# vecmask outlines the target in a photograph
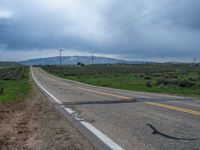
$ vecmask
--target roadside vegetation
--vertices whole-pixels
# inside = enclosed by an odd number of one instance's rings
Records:
[[[189,96],[200,97],[200,64],[169,64],[153,64],[131,65],[122,64],[114,65],[98,65],[76,66],[43,66],[42,68],[46,71],[57,76],[86,83],[96,85],[121,89],[152,92],[173,94]]]
[[[19,64],[15,62],[4,62],[0,61],[0,69],[5,68],[9,68],[20,67],[21,66],[21,67],[23,66]]]
[[[29,92],[29,69],[28,67],[24,67],[20,66],[22,67],[5,67],[0,69],[0,102],[4,102],[16,100],[17,98],[21,98],[23,96],[27,95]]]

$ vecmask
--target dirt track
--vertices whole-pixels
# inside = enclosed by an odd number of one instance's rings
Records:
[[[89,150],[94,149],[92,145],[75,129],[71,125],[52,105],[48,100],[36,87],[31,79],[31,88],[32,86],[31,92],[28,97],[24,100],[18,100],[20,101],[4,104],[0,104],[0,149],[4,150],[5,149],[25,149],[50,150],[54,150],[58,149],[60,150],[65,149],[74,150],[85,149]]]

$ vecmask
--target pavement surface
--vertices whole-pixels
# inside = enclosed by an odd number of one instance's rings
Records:
[[[196,150],[200,150],[200,100],[190,98],[175,96],[130,91],[107,88],[89,85],[56,77],[45,72],[39,68],[31,68],[33,77],[47,95],[53,98],[57,105],[63,108],[91,132],[110,149],[147,150],[167,149],[186,150],[191,149]]]

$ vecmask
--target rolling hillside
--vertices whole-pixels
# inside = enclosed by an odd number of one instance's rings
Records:
[[[120,63],[135,64],[143,64],[148,62],[142,61],[126,61],[118,59],[103,57],[99,57],[93,56],[95,57],[89,56],[63,56],[62,59],[62,64],[68,64],[70,65],[77,64],[77,62],[81,62],[85,64],[92,64],[93,61],[93,64],[116,64]],[[47,57],[49,58],[44,58],[32,59],[24,61],[19,62],[20,64],[27,65],[46,65],[46,64],[50,65],[54,65],[59,64],[60,58],[58,57]]]

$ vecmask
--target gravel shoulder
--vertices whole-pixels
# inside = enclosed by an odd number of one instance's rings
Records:
[[[61,113],[56,110],[56,109],[46,97],[34,84],[32,79],[30,79],[31,88],[31,92],[24,100],[20,100],[10,103],[0,104],[0,149],[4,150],[11,149],[18,149],[22,150],[23,149],[30,150],[34,149],[41,150],[55,150],[59,149],[60,150],[64,149],[75,150],[92,150],[94,149],[93,145],[74,128],[64,117]]]

